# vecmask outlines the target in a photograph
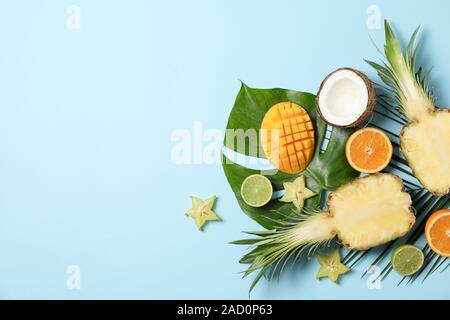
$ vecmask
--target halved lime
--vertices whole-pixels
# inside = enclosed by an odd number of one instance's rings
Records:
[[[244,181],[241,186],[241,196],[245,203],[252,207],[261,207],[267,204],[271,199],[273,192],[273,188],[271,183],[269,179],[263,175],[256,174],[247,177]]]
[[[391,257],[391,262],[392,266],[396,272],[403,276],[407,276],[412,275],[421,269],[423,265],[424,261],[424,255],[421,249],[413,245],[403,245],[394,250]]]

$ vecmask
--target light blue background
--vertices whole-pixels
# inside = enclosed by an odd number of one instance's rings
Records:
[[[37,1],[1,0],[0,8],[0,298],[174,298],[191,299],[204,298],[245,299],[252,277],[242,280],[239,273],[244,268],[237,262],[246,249],[226,244],[242,237],[241,231],[260,229],[239,208],[219,165],[174,165],[171,161],[171,133],[178,128],[192,129],[195,120],[201,120],[205,128],[224,129],[241,79],[255,87],[282,87],[315,92],[324,76],[337,67],[352,66],[374,75],[362,58],[378,58],[366,31],[367,7],[371,4],[379,5],[383,18],[390,18],[405,40],[419,23],[424,27],[422,61],[435,68],[432,77],[439,104],[446,105],[450,99],[447,88],[450,80],[449,2],[441,0],[415,1],[410,0],[282,1],[231,0],[145,1],[80,0],[74,3],[81,7],[81,30],[71,31],[66,28],[66,8],[72,1]],[[369,258],[350,275],[343,277],[340,285],[315,281],[316,261],[289,272],[270,286],[263,280],[251,298],[316,299],[361,299],[450,298],[448,284],[450,273],[434,276],[424,284],[396,287],[399,277],[392,274],[379,290],[369,290],[360,275]],[[225,221],[209,224],[202,234],[183,213],[190,207],[190,194],[205,198],[214,194],[220,197],[215,210]],[[65,269],[70,265],[81,266],[81,290],[67,290]],[[370,34],[381,44],[383,30],[370,30]]]

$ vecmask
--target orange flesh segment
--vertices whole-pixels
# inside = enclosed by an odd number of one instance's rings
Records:
[[[314,129],[311,119],[305,109],[296,104],[289,102],[284,102],[275,105],[266,113],[261,126],[261,142],[266,156],[277,169],[285,173],[295,174],[305,170],[313,155],[313,151],[315,146]]]
[[[354,136],[350,138],[348,147],[347,145],[347,157],[350,164],[357,170],[363,172],[371,173],[380,171],[384,169],[390,161],[392,154],[392,145],[388,137],[380,131],[375,129],[369,128],[356,132]]]
[[[437,253],[446,256],[450,256],[450,210],[444,210],[432,215],[426,227],[426,235],[427,241],[432,249]]]

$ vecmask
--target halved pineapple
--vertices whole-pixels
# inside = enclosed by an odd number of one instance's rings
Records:
[[[414,33],[404,54],[397,38],[387,21],[385,22],[386,36],[385,54],[388,64],[382,65],[368,61],[377,71],[381,78],[391,90],[392,100],[410,121],[408,125],[404,127],[400,136],[400,144],[402,152],[416,177],[426,189],[438,196],[447,195],[450,191],[450,115],[449,110],[440,110],[435,108],[434,100],[428,89],[428,74],[421,78],[420,69],[416,69],[415,65],[417,50],[413,50],[414,44],[418,29]]]
[[[446,195],[450,190],[450,110],[440,110],[431,112],[421,117],[419,122],[414,122],[405,127],[402,131],[401,136],[401,149],[415,175],[422,184],[431,192],[437,195]]]
[[[276,268],[284,260],[283,266],[292,256],[296,256],[305,248],[317,246],[331,240],[336,236],[346,247],[356,250],[365,250],[391,241],[404,235],[411,229],[415,222],[415,217],[411,209],[412,202],[409,194],[403,191],[403,183],[400,178],[392,174],[376,174],[355,179],[351,182],[330,193],[328,200],[328,210],[324,212],[300,215],[296,220],[287,222],[278,229],[264,232],[249,233],[259,236],[259,238],[236,241],[234,244],[251,245],[255,247],[240,261],[251,264],[245,275],[257,270],[259,271],[252,288],[265,272],[272,268]]]
[[[307,219],[296,228],[296,240],[305,243],[315,243],[331,239],[336,235],[346,247],[356,250],[365,250],[386,243],[402,236],[410,230],[415,221],[415,217],[411,210],[412,203],[409,194],[403,191],[403,183],[400,178],[392,174],[376,174],[356,179],[331,193],[328,198],[328,210]]]
[[[414,215],[411,211],[411,199],[408,193],[402,191],[403,183],[400,178],[391,174],[379,174],[356,179],[351,183],[343,186],[331,194],[328,201],[328,210],[333,219],[333,225],[338,237],[346,247],[357,250],[365,250],[388,242],[402,236],[410,230],[415,221]]]

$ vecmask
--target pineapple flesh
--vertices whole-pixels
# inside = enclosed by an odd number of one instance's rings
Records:
[[[388,242],[404,235],[411,229],[415,221],[415,217],[411,210],[411,199],[408,193],[402,191],[403,183],[400,178],[391,174],[378,174],[356,179],[351,183],[343,186],[331,194],[328,200],[328,210],[333,219],[333,225],[338,237],[346,247],[356,250],[365,250]]]
[[[329,207],[327,211],[311,217],[297,226],[294,238],[300,243],[315,243],[325,241],[337,236],[344,246],[354,250],[366,250],[387,243],[404,235],[411,229],[415,222],[415,217],[411,210],[412,202],[409,194],[403,191],[403,182],[399,177],[392,174],[375,174],[356,179],[349,183],[344,185],[329,195],[327,203]]]
[[[447,110],[435,111],[421,118],[420,121],[411,123],[402,130],[401,137],[401,149],[415,175],[425,188],[436,195],[445,195],[449,193],[450,187],[450,112]]]
[[[418,28],[414,33],[404,53],[395,34],[386,20],[385,24],[386,34],[385,56],[388,62],[382,65],[368,61],[377,71],[379,75],[388,88],[393,101],[401,112],[405,115],[409,122],[403,129],[400,136],[400,144],[401,150],[415,176],[427,190],[439,197],[450,193],[450,114],[448,109],[436,109],[433,98],[428,87],[428,73],[422,77],[420,68],[416,70],[415,63],[418,49],[413,49]]]
[[[318,243],[337,237],[347,248],[355,250],[366,250],[381,245],[405,235],[414,225],[415,217],[411,209],[412,203],[409,194],[403,191],[403,181],[398,177],[392,174],[385,173],[362,177],[344,185],[329,195],[327,203],[329,207],[327,211],[311,217],[298,225],[293,238],[299,243]]]

